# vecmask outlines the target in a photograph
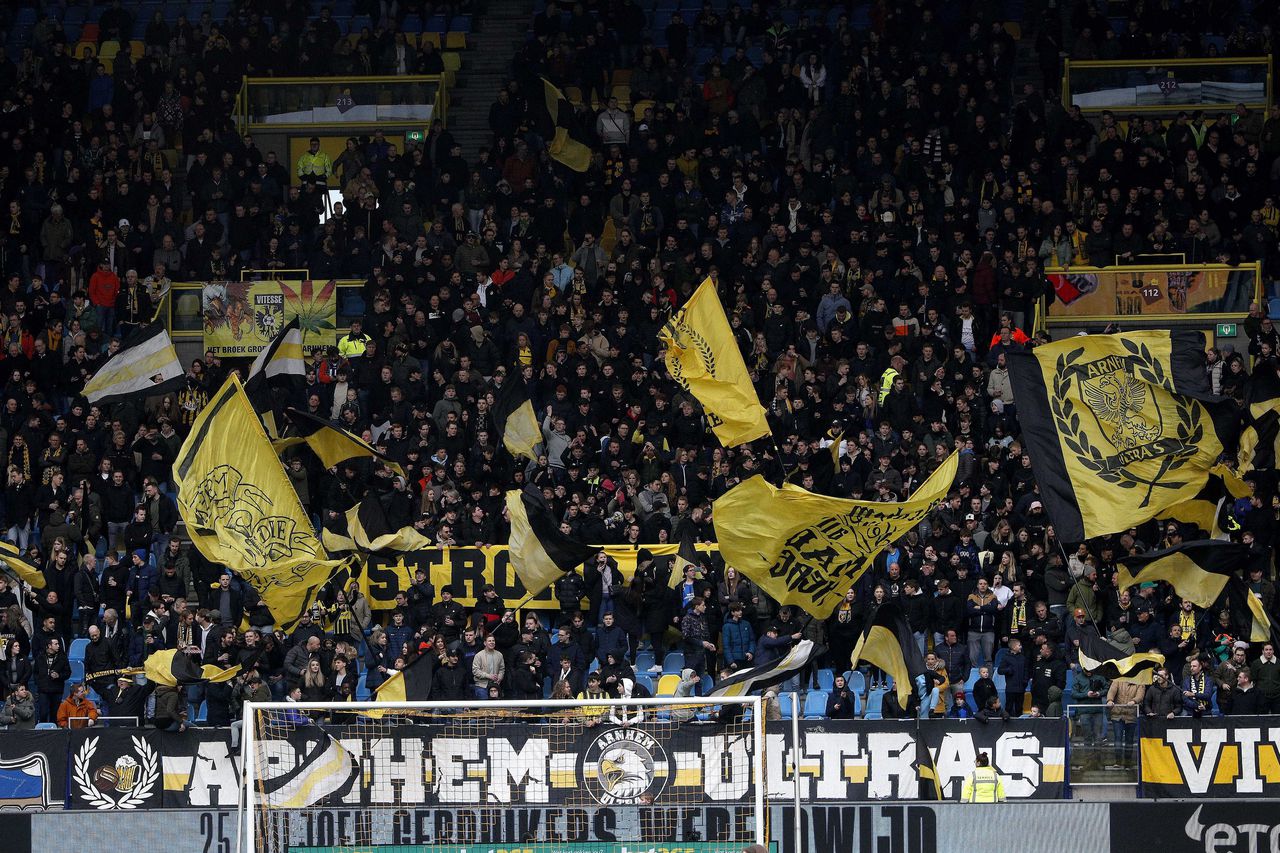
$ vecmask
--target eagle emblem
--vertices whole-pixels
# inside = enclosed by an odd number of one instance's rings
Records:
[[[1114,447],[1120,450],[1127,450],[1149,444],[1159,438],[1164,433],[1158,406],[1148,406],[1149,395],[1146,385],[1121,370],[1101,374],[1081,382],[1082,395],[1106,437]]]

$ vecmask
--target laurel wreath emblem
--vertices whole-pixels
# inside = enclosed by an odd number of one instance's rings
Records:
[[[716,357],[710,344],[705,337],[685,322],[682,316],[674,316],[669,320],[664,329],[665,336],[669,341],[669,345],[686,350],[691,347],[696,351],[698,359],[702,362],[707,375],[712,379],[716,378],[717,368]],[[673,378],[684,388],[688,390],[688,382],[682,360],[678,357],[668,357],[668,366]]]
[[[1181,446],[1162,457],[1159,471],[1150,479],[1144,479],[1125,467],[1111,468],[1101,450],[1093,444],[1082,427],[1082,420],[1071,398],[1071,380],[1067,372],[1084,356],[1084,348],[1077,348],[1058,357],[1055,366],[1050,406],[1056,427],[1064,443],[1075,455],[1078,463],[1104,481],[1128,489],[1146,485],[1147,494],[1141,506],[1146,506],[1154,488],[1178,489],[1185,485],[1186,481],[1165,481],[1165,474],[1180,468],[1198,453],[1198,443],[1204,439],[1204,428],[1199,405],[1192,399],[1177,394],[1162,364],[1156,360],[1146,345],[1122,339],[1122,344],[1131,356],[1130,364],[1136,378],[1173,393],[1178,421],[1175,433]]]
[[[98,810],[131,810],[139,807],[152,796],[154,787],[159,777],[159,763],[157,754],[141,736],[134,736],[131,743],[141,758],[139,780],[132,790],[117,799],[99,791],[93,784],[90,766],[99,742],[99,737],[91,737],[77,750],[73,763],[73,779],[78,786],[83,799]]]

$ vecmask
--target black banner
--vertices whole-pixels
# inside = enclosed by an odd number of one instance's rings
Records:
[[[67,789],[67,772],[66,753],[67,731],[32,731],[0,733],[0,810],[19,810],[36,811],[63,807]]]
[[[973,770],[978,753],[987,752],[994,768],[1002,775],[1006,796],[1010,799],[1062,799],[1065,795],[1066,738],[1063,721],[1059,719],[1013,719],[1004,724],[983,724],[973,720],[923,720],[919,727],[922,744],[921,795],[927,799],[958,800],[964,779]]]
[[[443,719],[427,723],[370,727],[325,726],[359,766],[359,781],[314,804],[335,807],[414,807],[427,801],[442,808],[467,808],[477,803],[593,809],[642,805],[681,807],[716,805],[732,808],[753,803],[751,733],[710,724],[674,724],[652,715],[640,725],[587,727],[490,717]],[[800,766],[801,792],[806,803],[955,799],[979,752],[987,752],[1002,775],[1008,799],[1044,800],[1064,797],[1065,731],[1061,720],[1024,720],[986,726],[970,721],[802,721]],[[139,728],[96,728],[0,735],[1,809],[73,808],[101,811],[167,808],[224,808],[236,805],[239,788],[239,749],[230,747],[230,730],[192,728],[181,734]],[[770,723],[766,737],[766,798],[772,802],[789,802],[795,793],[789,720]],[[295,741],[276,743],[266,776],[294,772],[314,749],[321,729],[304,729]],[[602,760],[613,766],[628,753],[643,758],[634,775],[611,779],[598,772]]]
[[[1188,717],[1141,719],[1140,732],[1142,795],[1153,798],[1227,798],[1245,796],[1280,798],[1280,718],[1268,716],[1210,717],[1198,719]]]
[[[1112,804],[1110,826],[1111,851],[1157,849],[1164,853],[1271,853],[1280,849],[1280,812],[1275,801],[1241,800],[1230,801],[1211,800],[1192,802],[1118,802]]]
[[[181,734],[134,728],[88,728],[66,732],[58,751],[66,756],[66,808],[106,811],[166,808],[236,806],[240,779],[238,750],[231,750],[229,729],[189,729]]]

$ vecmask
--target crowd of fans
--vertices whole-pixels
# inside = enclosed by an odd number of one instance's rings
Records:
[[[187,23],[151,38],[141,61],[118,56],[112,70],[71,56],[56,27],[45,27],[17,62],[0,60],[0,191],[4,382],[0,438],[6,469],[2,529],[48,580],[40,591],[0,580],[0,724],[92,723],[94,698],[110,716],[148,717],[164,728],[229,723],[244,699],[352,697],[425,654],[438,699],[639,692],[638,651],[684,653],[680,690],[777,658],[801,638],[818,644],[814,666],[843,672],[869,609],[887,596],[902,601],[932,675],[907,708],[887,693],[886,716],[1059,714],[1068,703],[1115,703],[1108,716],[1123,727],[1139,714],[1280,713],[1280,673],[1273,649],[1258,649],[1165,588],[1117,589],[1116,559],[1197,535],[1171,522],[1085,543],[1061,543],[1044,511],[1020,433],[1005,356],[1048,337],[1032,327],[1036,301],[1054,298],[1046,266],[1124,263],[1147,253],[1184,253],[1190,261],[1274,261],[1280,114],[1235,110],[1124,122],[1109,113],[1094,121],[1056,100],[1057,33],[1046,18],[1036,40],[1048,86],[1017,79],[1015,39],[987,7],[876,4],[867,30],[815,10],[790,27],[769,3],[672,15],[659,33],[634,0],[541,9],[490,114],[491,144],[467,153],[438,125],[425,145],[406,146],[382,133],[351,139],[341,157],[287,162],[234,131],[231,94],[243,73],[343,72],[325,46],[348,43],[326,12],[306,21],[297,2],[271,4],[275,29],[241,3],[228,21]],[[406,470],[403,478],[367,459],[327,469],[303,450],[285,468],[317,525],[339,530],[357,500],[380,500],[393,527],[411,525],[442,546],[504,543],[503,492],[529,483],[541,489],[568,533],[586,542],[640,545],[715,538],[710,501],[757,472],[816,488],[812,461],[833,438],[844,442],[829,494],[882,502],[906,498],[953,449],[962,452],[954,493],[918,528],[886,552],[826,620],[783,606],[713,556],[671,588],[672,559],[645,554],[629,580],[607,555],[558,581],[549,626],[484,589],[470,609],[420,574],[389,610],[373,609],[358,588],[330,590],[287,636],[248,585],[183,542],[169,468],[193,420],[234,366],[209,353],[191,363],[185,390],[101,410],[82,399],[82,386],[131,330],[149,321],[173,280],[237,279],[241,268],[309,267],[313,278],[362,278],[365,316],[307,366],[305,391],[290,403],[366,435]],[[773,428],[772,440],[720,448],[695,401],[666,374],[657,334],[668,312],[710,276]],[[1137,651],[1165,651],[1165,676],[1140,696],[1080,671],[1075,645],[1090,630]],[[601,104],[580,107],[573,133],[592,144],[592,166],[578,174],[551,160],[537,108],[542,75]],[[1072,49],[1146,57],[1205,52],[1190,18],[1161,13],[1143,38],[1080,26]],[[237,681],[176,691],[115,676],[161,648],[182,648],[210,663],[249,665]],[[490,413],[496,388],[522,381],[542,422],[545,451],[528,465],[505,452]],[[1213,351],[1208,369],[1215,389],[1242,398],[1251,372],[1272,363],[1280,338],[1260,308],[1248,321],[1249,352]],[[1271,552],[1280,504],[1271,470],[1253,475],[1255,495],[1233,507],[1240,540]],[[1242,43],[1269,49],[1270,25],[1225,2],[1212,20],[1244,26]],[[398,57],[394,4],[356,54]],[[830,715],[853,715],[852,683],[841,676],[831,690]],[[1277,611],[1270,567],[1246,579],[1271,614]],[[71,638],[94,693],[71,687]],[[346,202],[321,224],[324,188],[333,184]],[[630,71],[625,105],[610,83]]]

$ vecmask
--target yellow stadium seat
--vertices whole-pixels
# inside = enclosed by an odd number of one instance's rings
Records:
[[[435,32],[424,32],[420,34],[419,46],[429,42],[439,51],[441,44],[440,34]]]
[[[143,42],[139,40],[133,40],[129,42],[129,50],[131,58],[135,60],[141,59],[145,52],[145,46]]]
[[[1003,25],[1006,32],[1015,40],[1020,40],[1022,36],[1022,30],[1019,22],[1011,21],[1006,21]]]
[[[656,688],[655,695],[661,697],[670,697],[675,696],[675,692],[680,682],[680,676],[675,674],[668,674],[661,677]]]
[[[121,49],[121,45],[118,41],[111,40],[102,43],[98,55],[100,59],[114,59],[119,53]]]
[[[83,58],[86,56],[97,56],[97,47],[96,43],[87,41],[81,41],[75,47],[74,56],[78,58]]]
[[[457,72],[461,70],[461,57],[459,53],[455,52],[446,52],[442,54],[443,65],[446,71]]]
[[[631,69],[618,69],[613,72],[612,83],[615,87],[620,86],[629,86],[631,75]]]
[[[571,86],[564,86],[562,91],[566,99],[575,105],[578,105],[582,103],[582,97],[581,92],[577,87]]]
[[[644,99],[636,102],[632,107],[634,116],[637,121],[643,118],[645,109],[655,106],[655,101],[648,99]]]
[[[611,94],[619,100],[621,106],[625,108],[630,104],[631,96],[631,90],[629,85],[615,85],[612,89]]]
[[[114,57],[101,57],[100,55],[98,62],[103,65],[108,74],[112,74],[114,70]]]
[[[445,48],[449,50],[465,50],[467,46],[466,34],[459,32],[450,32],[446,34]]]

